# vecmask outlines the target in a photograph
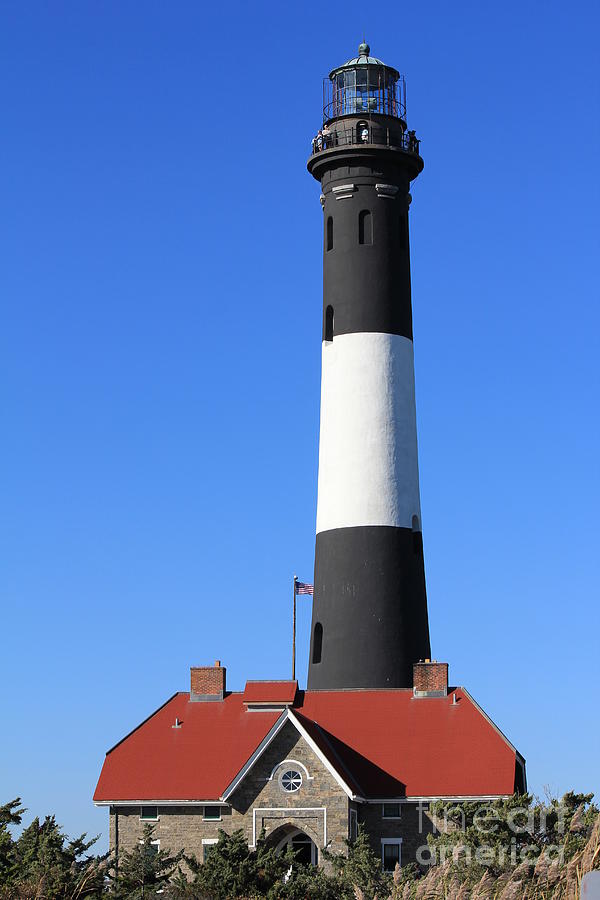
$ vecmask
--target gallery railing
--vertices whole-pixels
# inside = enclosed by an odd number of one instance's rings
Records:
[[[337,147],[366,144],[375,144],[401,150],[419,155],[420,143],[413,132],[407,131],[398,132],[395,128],[390,134],[390,129],[382,126],[372,125],[352,128],[331,130],[317,134],[312,141],[312,154]]]

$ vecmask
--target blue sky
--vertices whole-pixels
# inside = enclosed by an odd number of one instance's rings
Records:
[[[53,812],[69,833],[107,831],[107,813],[92,806],[91,797],[105,751],[175,691],[187,689],[189,665],[224,661],[231,689],[241,689],[246,678],[286,677],[290,670],[292,574],[312,581],[319,413],[322,218],[318,186],[304,169],[312,136],[319,125],[322,75],[354,54],[364,32],[375,54],[407,74],[409,124],[421,138],[425,169],[412,189],[411,242],[422,511],[433,655],[450,663],[451,682],[464,684],[525,755],[533,791],[600,790],[597,696],[599,645],[599,478],[598,137],[597,4],[590,3],[345,3],[343,8],[274,3],[4,2],[0,15],[2,221],[0,246],[2,442],[1,446],[2,740],[0,747],[0,803],[20,794],[33,815]],[[299,621],[299,671],[305,680],[310,609],[304,600]]]

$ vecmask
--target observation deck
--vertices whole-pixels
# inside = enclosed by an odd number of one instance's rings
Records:
[[[369,44],[363,43],[358,47],[359,55],[331,71],[328,77],[323,80],[323,124],[311,142],[311,153],[307,168],[318,179],[324,166],[332,157],[353,158],[381,153],[389,157],[401,154],[412,179],[424,168],[420,154],[420,142],[415,133],[407,128],[405,79],[399,72],[371,55]]]

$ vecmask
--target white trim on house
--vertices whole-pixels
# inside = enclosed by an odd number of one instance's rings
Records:
[[[276,721],[270,730],[260,743],[247,761],[224,791],[221,797],[221,801],[226,801],[241,782],[286,723],[288,719],[288,714],[289,710],[285,709]]]
[[[371,804],[396,803],[404,804],[427,803],[440,801],[445,802],[449,801],[466,802],[489,801],[501,800],[510,798],[513,794],[500,794],[498,795],[432,795],[377,798],[360,798],[362,803]]]
[[[203,799],[193,800],[171,800],[156,799],[146,800],[122,800],[118,799],[99,801],[94,801],[95,807],[110,806],[120,806],[128,807],[157,805],[155,806],[197,806],[212,805],[226,807],[229,805],[219,798],[212,800]]]
[[[339,773],[324,754],[295,716],[292,710],[287,710],[288,718],[297,729],[301,735],[311,748],[315,754],[351,800],[361,800],[364,798],[357,797]]]
[[[433,795],[374,798],[367,798],[360,796],[352,796],[351,799],[366,804],[399,803],[405,804],[410,803],[427,803],[439,801],[446,802],[452,801],[461,802],[493,801],[509,799],[513,794],[500,794],[498,795]],[[225,807],[230,805],[222,798],[211,800],[117,800],[93,801],[96,807],[112,806],[127,807],[139,807],[143,805],[172,806],[201,806],[209,805]]]
[[[342,789],[350,799],[364,802],[362,797],[355,795],[351,789],[301,724],[291,709],[287,708],[282,714],[246,763],[224,791],[221,797],[221,801],[226,801],[265,751],[287,721],[293,725]]]
[[[274,777],[276,771],[281,767],[288,764],[297,766],[303,769],[305,773],[307,780],[313,780],[315,777],[310,775],[306,766],[302,762],[292,759],[285,759],[275,765],[270,775],[266,780],[268,781],[272,781]]]
[[[253,842],[249,849],[254,849],[256,846],[256,813],[286,812],[291,814],[295,812],[323,812],[323,828],[324,846],[327,846],[327,807],[264,807],[266,808],[255,807],[253,810],[252,822],[253,820],[252,840]],[[297,828],[301,829],[296,825]]]

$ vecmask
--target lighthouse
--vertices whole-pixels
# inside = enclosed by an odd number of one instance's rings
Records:
[[[423,169],[418,139],[407,127],[405,82],[397,70],[370,55],[369,45],[361,43],[358,56],[333,70],[324,82],[323,125],[314,140],[307,170],[320,182],[323,217],[323,318],[321,404],[314,593],[308,681],[309,690],[411,687],[414,663],[430,657],[418,469],[409,242],[410,183]]]

